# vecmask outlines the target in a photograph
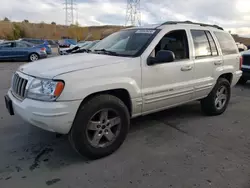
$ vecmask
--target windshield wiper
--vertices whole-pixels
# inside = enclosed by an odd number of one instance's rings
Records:
[[[71,53],[86,53],[84,52],[88,53],[92,51],[88,49],[82,49],[80,48],[76,50]]]
[[[115,52],[104,49],[96,49],[93,51],[98,52],[102,52],[106,54],[115,55],[117,55],[117,53]]]

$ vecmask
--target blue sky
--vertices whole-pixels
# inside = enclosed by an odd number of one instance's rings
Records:
[[[228,30],[244,35],[250,35],[250,0],[208,0],[206,1],[200,0],[141,0],[141,4],[142,24],[147,24],[158,23],[170,20],[189,20],[221,25]],[[65,24],[65,13],[63,9],[63,4],[64,0],[7,0],[1,2],[0,11],[0,18],[8,17],[12,20],[21,21],[25,19],[29,20],[31,22],[39,22],[43,21],[49,23],[53,21],[59,24]],[[76,0],[78,16],[78,21],[82,26],[95,25],[105,25],[109,24],[124,25],[125,21],[126,7],[126,0]]]

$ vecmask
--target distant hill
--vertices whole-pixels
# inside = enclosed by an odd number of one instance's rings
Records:
[[[78,40],[84,40],[90,33],[93,35],[88,38],[90,40],[98,40],[112,33],[124,28],[123,26],[114,26],[110,25],[104,26],[98,26],[82,27],[74,25],[70,26],[58,25],[54,22],[50,24],[42,23],[36,24],[38,23],[29,23],[27,19],[23,22],[16,22],[4,21],[0,21],[0,39],[6,39],[10,40],[27,37],[34,38],[58,39],[62,37],[69,37],[74,38]],[[241,42],[248,46],[250,43],[250,38],[240,36],[236,34],[232,34],[236,42]]]
[[[58,39],[62,37],[69,37],[74,38],[78,40],[82,40],[86,38],[91,32],[92,36],[89,37],[89,40],[97,40],[102,38],[106,36],[123,28],[125,27],[120,26],[98,26],[82,27],[74,25],[71,26],[57,25],[54,23],[50,24],[42,23],[37,24],[35,23],[29,23],[28,21],[24,22],[16,22],[4,21],[0,21],[0,39],[6,39],[10,40],[27,37],[34,38]]]

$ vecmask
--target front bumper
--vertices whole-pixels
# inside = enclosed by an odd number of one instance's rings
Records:
[[[81,101],[58,102],[49,102],[39,101],[28,99],[27,98],[22,101],[18,100],[12,93],[9,89],[8,94],[8,95],[12,102],[14,114],[18,115],[23,119],[33,125],[48,131],[63,134],[67,134],[70,130],[72,125],[79,106],[81,102]]]

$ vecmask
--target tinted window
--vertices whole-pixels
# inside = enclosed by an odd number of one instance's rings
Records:
[[[157,45],[155,49],[155,53],[156,55],[158,51],[163,50],[167,50],[172,51],[175,55],[176,60],[186,59],[189,58],[189,51],[186,32],[185,30],[176,30],[178,31],[173,31],[165,35]]]
[[[197,30],[191,30],[191,32],[194,44],[195,50],[195,55],[196,57],[211,56],[212,54],[210,47],[210,45],[208,41],[208,39],[205,33],[205,31]]]
[[[16,45],[17,48],[25,48],[29,46],[25,43],[19,42],[17,42]]]
[[[6,47],[13,47],[12,43],[10,42],[6,43],[2,43],[1,42],[0,47],[8,48]]]
[[[223,55],[236,54],[238,53],[237,47],[235,42],[230,34],[222,32],[214,32],[219,42]]]
[[[212,37],[211,33],[209,31],[205,31],[210,44],[211,49],[212,53],[213,56],[217,56],[218,54],[217,48],[213,38]]]

